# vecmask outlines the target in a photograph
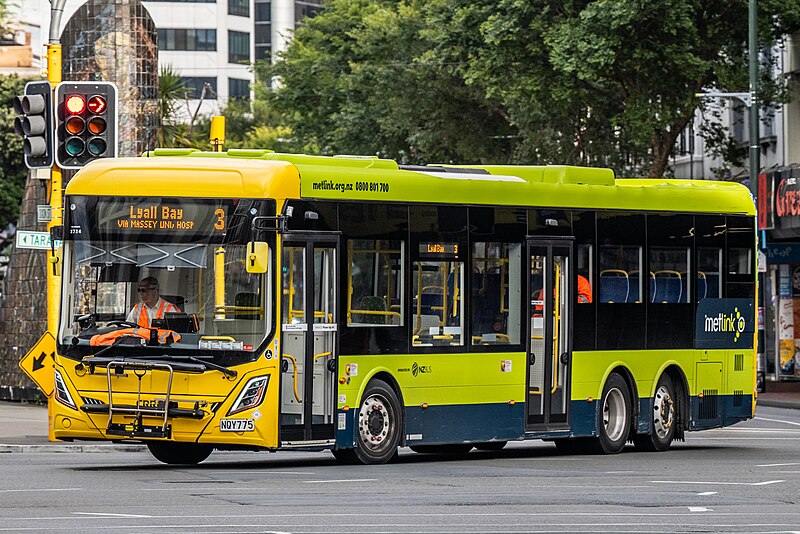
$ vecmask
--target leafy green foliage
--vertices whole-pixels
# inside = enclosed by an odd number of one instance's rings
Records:
[[[411,162],[565,163],[612,166],[619,174],[663,175],[675,141],[702,102],[694,94],[703,90],[747,91],[747,1],[667,0],[657,3],[628,0],[330,0],[322,13],[298,27],[288,48],[274,65],[257,65],[258,80],[278,80],[275,91],[257,91],[258,99],[277,113],[269,125],[290,127],[295,145],[308,152],[377,154]],[[800,0],[760,0],[760,39],[765,45],[800,28]],[[783,80],[773,80],[769,74],[772,58],[762,58],[762,91],[764,102],[787,98]],[[728,139],[718,131],[708,138],[727,154]]]
[[[14,133],[14,119],[16,115],[13,108],[13,98],[23,93],[25,83],[29,80],[25,80],[16,75],[0,75],[0,143],[2,147],[0,151],[0,229],[4,229],[11,223],[16,224],[23,196],[28,171],[24,164],[23,155],[23,138]]]

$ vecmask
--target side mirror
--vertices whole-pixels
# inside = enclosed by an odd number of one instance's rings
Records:
[[[252,241],[247,244],[246,263],[246,270],[248,273],[261,274],[266,273],[268,269],[269,251],[268,245],[266,242]]]

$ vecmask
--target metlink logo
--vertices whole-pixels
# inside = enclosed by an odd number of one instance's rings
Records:
[[[716,316],[712,316],[704,315],[704,331],[710,333],[734,333],[734,342],[738,342],[739,338],[745,329],[746,322],[737,306],[732,313],[728,314],[720,313]]]

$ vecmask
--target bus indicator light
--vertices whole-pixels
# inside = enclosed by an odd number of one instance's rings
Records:
[[[95,159],[117,157],[117,87],[111,82],[62,82],[56,88],[55,97],[56,127],[56,140],[55,155],[57,164],[62,168],[71,169],[79,169]]]

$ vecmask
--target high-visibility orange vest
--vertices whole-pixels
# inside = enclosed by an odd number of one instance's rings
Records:
[[[164,313],[169,312],[179,313],[180,309],[175,305],[164,300],[165,299],[160,299],[160,304],[154,318],[159,319],[164,318]],[[139,303],[140,311],[138,315],[137,323],[140,327],[149,328],[150,326],[150,321],[147,312],[147,308],[144,303]]]

